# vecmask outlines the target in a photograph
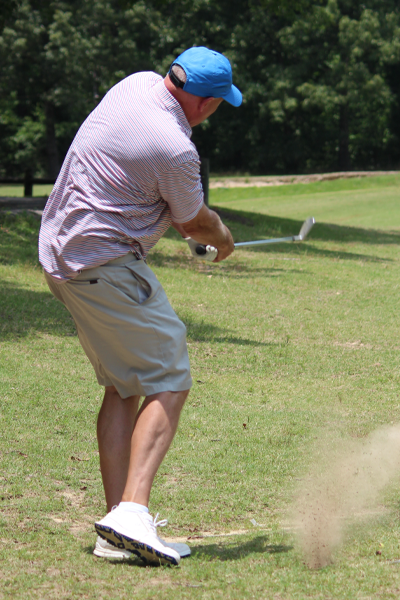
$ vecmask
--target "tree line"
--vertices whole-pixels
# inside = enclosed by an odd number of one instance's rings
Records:
[[[224,102],[209,121],[194,129],[193,139],[201,155],[209,158],[212,171],[269,174],[331,171],[336,170],[398,168],[400,161],[400,8],[397,0],[98,0],[44,1],[40,0],[2,0],[0,15],[0,177],[20,177],[27,173],[55,178],[63,158],[80,124],[113,84],[136,71],[152,70],[165,75],[171,62],[181,52],[192,45],[204,45],[224,53],[232,63],[235,83],[243,93],[243,106],[236,110]]]

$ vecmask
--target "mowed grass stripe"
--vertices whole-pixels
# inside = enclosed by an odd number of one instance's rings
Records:
[[[387,188],[374,187],[365,189],[327,191],[309,194],[305,193],[289,197],[285,194],[266,195],[262,197],[255,195],[250,196],[247,189],[243,198],[233,198],[227,197],[219,190],[211,190],[211,205],[263,214],[286,217],[290,214],[291,218],[304,219],[308,216],[314,216],[318,222],[332,223],[377,229],[395,230],[400,228],[400,219],[398,215],[398,209],[400,186],[398,183]],[[378,197],[381,202],[376,202]]]

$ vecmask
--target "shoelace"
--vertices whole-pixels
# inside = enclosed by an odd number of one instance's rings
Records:
[[[159,513],[157,513],[155,517],[153,522],[156,534],[161,543],[162,543],[165,545],[167,545],[163,539],[161,539],[157,532],[157,527],[164,527],[168,524],[168,520],[166,519],[165,519],[158,521]]]
[[[159,513],[157,513],[154,519],[153,523],[155,527],[155,528],[160,527],[164,527],[168,524],[168,520],[166,519],[165,519],[158,521]]]
[[[157,528],[160,527],[165,527],[168,523],[168,519],[158,520],[159,514],[158,512],[153,520],[152,516],[150,514],[146,514],[145,517],[147,521],[149,526],[155,535],[158,537]]]

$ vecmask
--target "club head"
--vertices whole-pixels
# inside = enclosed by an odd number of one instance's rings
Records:
[[[315,223],[315,218],[313,217],[309,217],[303,224],[301,228],[298,236],[296,236],[297,240],[300,241],[304,241],[307,236]]]

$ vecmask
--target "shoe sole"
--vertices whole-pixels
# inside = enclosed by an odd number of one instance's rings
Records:
[[[119,561],[132,559],[131,553],[130,553],[126,555],[121,552],[118,552],[118,548],[114,551],[98,549],[95,549],[93,552],[94,555],[101,558],[105,558],[111,560],[119,560]]]
[[[138,541],[119,533],[110,527],[108,527],[95,522],[95,528],[99,536],[118,548],[127,550],[142,560],[145,564],[164,565],[177,565],[180,563],[175,558],[157,550],[151,546]]]

